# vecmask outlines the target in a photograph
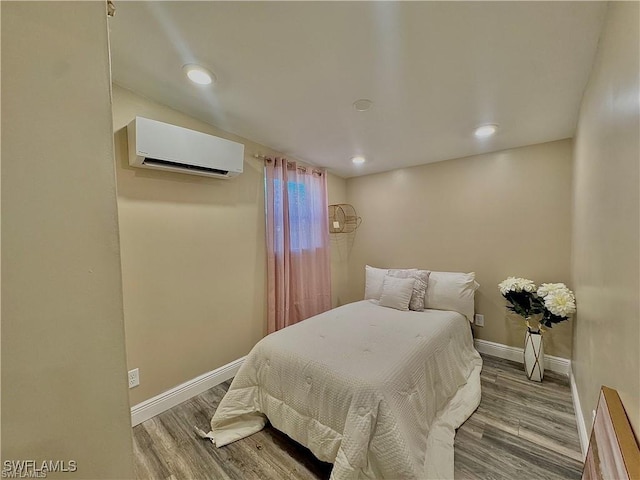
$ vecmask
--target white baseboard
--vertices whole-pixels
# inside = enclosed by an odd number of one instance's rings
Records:
[[[181,403],[205,391],[230,379],[235,376],[246,357],[242,357],[221,367],[197,377],[136,405],[131,408],[131,414],[132,426],[135,426]]]
[[[570,382],[572,395],[575,414],[579,437],[582,452],[583,462],[586,457],[587,450],[588,448],[589,438],[581,406],[574,375],[572,368],[570,371]]]
[[[474,340],[475,347],[478,352],[497,357],[518,362],[523,364],[523,348],[515,347],[479,339]],[[545,354],[545,369],[568,376],[570,375],[570,360]]]
[[[246,358],[242,357],[219,368],[206,373],[136,405],[131,408],[131,414],[132,426],[137,425],[201,393],[234,377]],[[570,366],[570,360],[545,354],[545,368],[571,377],[571,387],[581,443],[584,452],[588,439],[584,422],[579,405],[579,400]],[[524,349],[479,339],[474,339],[475,348],[481,353],[522,363]]]

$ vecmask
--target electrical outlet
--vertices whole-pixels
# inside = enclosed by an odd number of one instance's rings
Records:
[[[484,326],[484,315],[479,314],[475,314],[475,318],[474,321],[475,325],[482,327]]]
[[[140,369],[136,368],[134,369],[129,371],[128,374],[128,380],[129,388],[133,388],[139,385],[140,381],[139,380],[139,370]]]

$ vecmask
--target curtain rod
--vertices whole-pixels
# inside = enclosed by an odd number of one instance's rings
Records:
[[[267,162],[269,162],[274,161],[269,157],[262,154],[253,154],[254,158],[259,159],[261,159]],[[323,175],[325,171],[318,169],[312,169],[311,172],[319,175]],[[307,172],[307,167],[303,166],[297,166],[297,169],[304,172]],[[295,163],[287,160],[287,166],[292,168],[294,164]]]

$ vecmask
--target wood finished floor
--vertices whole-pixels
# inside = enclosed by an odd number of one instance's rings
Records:
[[[546,371],[542,384],[526,380],[521,364],[483,355],[482,398],[479,408],[458,430],[455,440],[455,479],[580,479],[582,467],[579,441],[568,378]],[[237,480],[328,479],[332,466],[316,459],[308,450],[268,425],[263,431],[219,449],[193,435],[194,424],[207,431],[210,419],[229,386],[229,382],[211,389],[133,428],[136,476],[140,479],[164,479],[179,480],[204,479]]]

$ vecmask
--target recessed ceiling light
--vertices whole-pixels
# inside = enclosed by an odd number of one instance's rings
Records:
[[[484,138],[489,137],[495,134],[497,130],[497,125],[493,124],[489,124],[478,127],[475,131],[474,135],[479,138]]]
[[[366,111],[372,107],[373,103],[371,100],[365,99],[358,99],[360,100],[356,100],[353,104],[354,109],[361,112]]]
[[[203,67],[195,64],[188,64],[183,66],[183,69],[188,78],[193,82],[200,85],[209,85],[215,80],[215,76],[209,71]]]
[[[362,156],[355,156],[351,158],[352,163],[356,164],[357,165],[365,163],[366,159]]]

